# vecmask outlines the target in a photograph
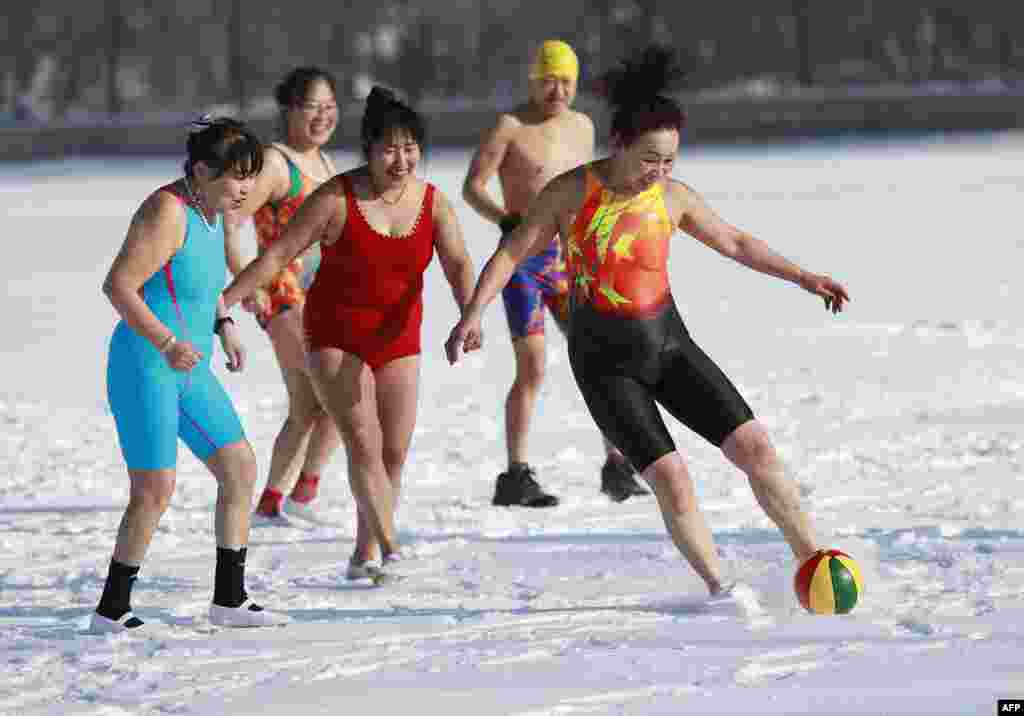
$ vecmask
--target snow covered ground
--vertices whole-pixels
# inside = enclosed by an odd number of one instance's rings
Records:
[[[997,698],[1024,698],[1024,341],[1020,197],[1024,191],[1024,136],[997,134],[853,144],[684,149],[675,174],[700,190],[722,214],[812,270],[832,273],[846,283],[854,300],[839,318],[793,286],[749,272],[680,235],[670,260],[676,299],[693,335],[739,385],[797,477],[826,544],[852,553],[865,573],[866,593],[852,615],[820,618],[800,612],[790,585],[795,566],[782,539],[758,509],[744,480],[715,450],[673,423],[726,562],[760,597],[756,610],[707,606],[701,585],[667,540],[653,498],[612,505],[598,493],[601,444],[574,386],[561,337],[551,333],[548,375],[530,448],[541,482],[564,499],[553,511],[491,508],[494,476],[504,467],[502,404],[513,361],[499,301],[487,314],[485,351],[450,369],[441,345],[457,314],[436,261],[427,279],[421,404],[400,513],[407,579],[381,589],[349,584],[341,576],[353,542],[354,508],[339,455],[322,484],[324,523],[253,529],[248,566],[250,592],[294,619],[288,627],[242,632],[211,628],[204,614],[212,592],[214,482],[183,448],[178,489],[133,593],[146,633],[99,637],[82,633],[101,588],[128,484],[104,396],[103,366],[115,314],[100,292],[100,283],[139,201],[180,169],[174,160],[76,160],[0,167],[5,321],[0,358],[0,714],[36,715],[409,713],[549,715],[723,713],[993,713]],[[243,318],[251,365],[242,375],[224,375],[265,474],[272,440],[285,413],[285,396],[269,346],[249,316]],[[454,201],[478,269],[497,239],[458,196],[468,153],[438,153],[422,169]]]

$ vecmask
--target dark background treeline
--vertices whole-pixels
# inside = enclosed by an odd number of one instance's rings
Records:
[[[182,123],[203,111],[244,117],[266,139],[278,133],[273,88],[292,67],[314,64],[332,70],[339,79],[340,125],[334,143],[347,147],[357,135],[363,98],[375,82],[400,90],[429,117],[431,145],[473,145],[496,112],[523,98],[529,56],[540,41],[556,36],[572,43],[581,58],[583,74],[577,106],[596,118],[600,138],[606,137],[607,112],[587,84],[625,55],[654,41],[677,48],[688,75],[675,89],[689,112],[686,142],[788,141],[799,138],[872,133],[991,130],[1024,127],[1024,2],[1000,0],[921,2],[898,0],[356,0],[325,2],[314,0],[36,0],[35,4],[7,0],[0,21],[0,160],[28,161],[49,157],[180,153]]]
[[[127,120],[221,105],[254,117],[272,114],[271,89],[287,70],[299,64],[321,64],[339,75],[343,105],[360,101],[373,81],[399,88],[424,108],[509,103],[525,89],[524,66],[531,48],[546,37],[561,37],[577,47],[587,79],[627,52],[652,41],[672,44],[682,52],[691,71],[686,89],[719,96],[767,96],[812,87],[862,87],[932,83],[1012,83],[1024,77],[1024,3],[993,0],[949,2],[904,2],[892,0],[717,0],[713,2],[675,0],[431,0],[322,2],[249,0],[38,0],[33,3],[9,1],[0,22],[0,113],[8,122],[81,123],[115,116]]]

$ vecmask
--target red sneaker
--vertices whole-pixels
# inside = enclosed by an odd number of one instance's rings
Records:
[[[256,509],[256,514],[261,516],[274,518],[282,516],[281,507],[284,497],[282,493],[271,488],[265,488],[261,496]]]
[[[308,473],[301,473],[288,498],[293,502],[302,504],[311,502],[317,497],[319,481],[320,479],[319,475]]]

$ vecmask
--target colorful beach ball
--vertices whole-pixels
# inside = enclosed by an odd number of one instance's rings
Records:
[[[795,590],[802,607],[815,614],[846,614],[854,608],[863,590],[863,583],[857,563],[849,556],[838,549],[820,550],[810,557],[797,571],[794,581]]]

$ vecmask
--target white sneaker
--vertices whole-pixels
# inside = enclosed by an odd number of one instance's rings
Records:
[[[714,607],[722,606],[728,609],[735,609],[741,616],[752,617],[761,616],[764,612],[756,591],[748,585],[741,582],[731,582],[722,586],[720,590],[708,598],[708,604]]]
[[[211,604],[209,611],[209,619],[212,624],[219,626],[239,628],[285,625],[291,621],[286,615],[270,612],[257,605],[251,599],[247,599],[239,606],[234,608]]]
[[[372,582],[374,586],[379,586],[391,584],[401,580],[401,576],[388,571],[385,571],[377,560],[370,560],[362,563],[355,563],[350,561],[346,570],[345,578],[350,581],[358,581],[367,580]],[[391,559],[386,561],[390,563],[398,560]]]
[[[731,601],[733,591],[738,586],[738,582],[733,581],[722,585],[718,591],[708,596],[707,601],[709,604],[713,604]]]
[[[369,560],[362,562],[356,562],[349,560],[345,574],[345,578],[350,581],[363,580],[376,580],[383,574],[380,561],[374,560]]]
[[[94,611],[92,614],[88,632],[94,634],[119,633],[136,629],[144,625],[143,621],[135,616],[131,611],[127,611],[121,618],[114,620],[103,616]]]

